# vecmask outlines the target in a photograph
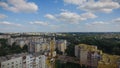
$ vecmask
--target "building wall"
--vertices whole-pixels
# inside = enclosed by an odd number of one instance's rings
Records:
[[[10,35],[0,35],[0,39],[3,38],[7,39],[11,37]]]
[[[75,56],[78,58],[80,58],[80,51],[79,46],[75,46]]]
[[[25,61],[26,63],[24,65],[25,68],[45,68],[45,62],[46,64],[45,60],[46,62],[46,57],[43,55],[38,56],[36,57],[31,55],[27,55]]]
[[[42,49],[42,48],[41,44],[34,44],[35,48],[35,51],[36,53],[41,51]]]
[[[104,63],[99,63],[98,66],[98,68],[118,68],[116,64]]]
[[[43,55],[39,56],[41,57],[40,62],[40,64],[41,68],[46,68],[46,57]]]
[[[22,57],[18,57],[20,58],[16,58],[9,60],[1,62],[1,68],[22,68]]]
[[[84,50],[81,50],[80,53],[80,63],[83,64],[87,64],[87,57],[88,51]]]
[[[67,41],[65,40],[57,40],[56,44],[56,48],[60,51],[64,53],[67,47]]]
[[[15,39],[11,38],[8,39],[8,44],[11,45],[15,42]]]
[[[75,46],[75,56],[78,57],[80,56],[80,64],[85,64],[83,65],[89,66],[93,68],[120,68],[120,62],[119,64],[120,56],[107,54],[106,53],[102,53],[102,51],[97,49],[97,47],[95,46],[83,44],[79,44],[81,45]]]

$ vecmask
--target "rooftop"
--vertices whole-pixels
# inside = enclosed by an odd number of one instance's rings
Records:
[[[28,54],[26,53],[22,53],[20,54],[16,54],[4,56],[0,57],[0,62],[12,59],[26,55]]]

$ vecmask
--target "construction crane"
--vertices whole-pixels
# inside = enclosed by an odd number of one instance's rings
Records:
[[[55,68],[55,54],[54,56],[55,48],[55,39],[53,39],[55,38],[51,39],[50,44],[50,52],[46,61],[47,62],[48,68]]]

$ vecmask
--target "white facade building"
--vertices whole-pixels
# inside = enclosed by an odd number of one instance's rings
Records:
[[[56,44],[56,48],[64,54],[67,47],[67,41],[65,40],[57,40]]]
[[[0,35],[0,40],[2,38],[7,39],[11,37],[10,35]]]
[[[22,57],[17,57],[19,58],[15,58],[1,62],[1,68],[22,68]]]
[[[13,38],[9,38],[8,40],[8,44],[12,46],[12,45],[15,41],[15,39]]]
[[[38,56],[36,57],[32,55],[27,55],[25,59],[23,60],[24,62],[23,61],[24,65],[23,63],[23,68],[45,68],[46,60],[45,56],[43,55]]]
[[[100,54],[101,51],[97,49],[97,46],[88,45],[84,44],[78,44],[80,45],[76,45],[75,48],[75,55],[78,59],[79,57],[80,63],[81,64],[89,65],[93,66],[97,66],[98,62],[99,61],[101,57],[101,52]]]

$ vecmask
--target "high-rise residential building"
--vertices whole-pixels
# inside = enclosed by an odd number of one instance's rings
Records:
[[[42,53],[46,51],[49,51],[50,49],[50,44],[42,42],[30,42],[28,46],[28,51],[31,53],[37,53],[41,52]]]
[[[102,55],[102,59],[98,62],[98,68],[120,68],[120,56],[114,55],[110,55],[105,53]]]
[[[26,55],[25,57],[24,55],[23,62],[23,68],[46,68],[46,57],[43,55],[33,56],[35,55]]]
[[[10,35],[0,35],[0,40],[2,38],[7,39],[11,37]]]
[[[67,47],[67,41],[65,40],[56,40],[56,48],[64,54]]]
[[[12,46],[12,45],[15,41],[15,39],[13,38],[9,38],[8,40],[8,44]]]
[[[26,56],[26,53],[20,53],[22,54],[17,54],[9,55],[2,57],[0,57],[0,68],[23,68],[22,65],[23,67],[23,62],[22,58],[25,54]]]
[[[88,45],[84,44],[80,44],[76,46],[75,47],[75,56],[79,58],[80,60],[80,64],[86,65],[94,67],[97,67],[97,64],[101,57],[101,51],[97,49],[97,46]]]
[[[2,63],[1,61],[1,68],[22,68],[22,57],[18,57],[11,59],[3,61]]]
[[[78,59],[79,58],[81,66],[82,65],[90,66],[90,68],[120,68],[120,56],[115,55],[111,55],[104,53],[102,53],[102,51],[97,49],[97,46],[82,44],[78,44],[80,45],[76,45],[75,48],[75,55]]]
[[[36,55],[28,54],[17,54],[13,55],[9,55],[5,57],[0,57],[0,68],[46,68],[46,56],[45,55],[41,55],[37,54]]]

